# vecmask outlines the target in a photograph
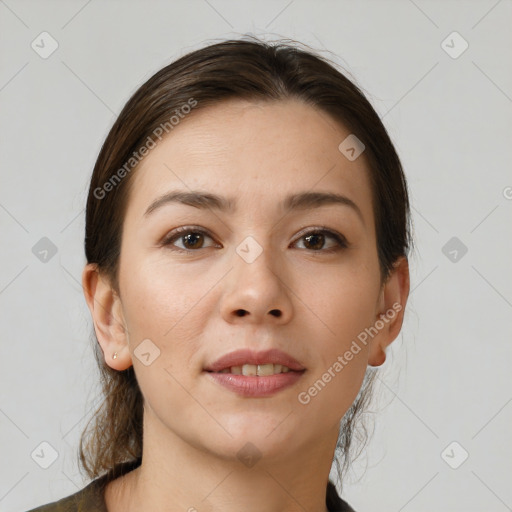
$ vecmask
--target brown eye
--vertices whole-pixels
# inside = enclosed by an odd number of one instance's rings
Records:
[[[307,235],[303,237],[306,242],[306,245],[308,249],[318,250],[323,248],[323,247],[325,243],[325,235],[320,233],[316,234],[313,234]]]
[[[322,229],[316,229],[305,234],[300,237],[299,240],[304,240],[305,249],[315,252],[333,252],[348,247],[348,244],[345,238],[337,233],[330,230]],[[325,248],[326,240],[330,240],[328,239],[334,240],[334,248],[331,244],[331,247]]]
[[[194,249],[201,248],[204,242],[204,235],[200,233],[191,232],[191,233],[185,235],[181,237],[186,248],[190,249]]]
[[[213,240],[204,230],[189,228],[179,228],[170,234],[161,244],[165,246],[174,246],[173,249],[185,251],[191,251],[204,248],[205,238]],[[181,241],[181,247],[175,244],[175,241]]]
[[[209,239],[213,241],[212,237],[202,229],[190,227],[181,227],[170,233],[161,244],[168,247],[173,250],[185,252],[192,252],[197,250],[215,246],[215,244],[211,245],[205,245],[205,239]],[[303,241],[304,249],[312,252],[323,253],[328,253],[335,252],[348,247],[348,243],[344,236],[328,229],[317,229],[304,233],[297,241]],[[177,242],[181,243],[180,247]]]

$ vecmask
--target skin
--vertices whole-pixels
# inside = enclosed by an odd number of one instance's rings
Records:
[[[82,278],[84,292],[107,365],[120,371],[133,365],[145,402],[142,466],[107,485],[105,497],[109,511],[155,510],[170,511],[325,511],[325,492],[336,444],[340,420],[356,398],[368,365],[379,366],[385,361],[385,348],[399,335],[409,290],[409,272],[406,258],[400,258],[388,282],[381,284],[368,168],[364,153],[352,163],[339,152],[338,145],[351,133],[322,112],[295,100],[268,103],[234,100],[193,112],[148,154],[137,169],[123,227],[118,294],[92,263],[85,266]],[[211,381],[202,371],[205,365],[238,348],[266,349],[275,347],[290,353],[308,370],[295,385],[266,398],[244,398]],[[298,394],[309,389],[363,331],[395,305],[403,307],[314,398],[306,406],[298,401]],[[145,217],[146,208],[160,195],[173,189],[205,191],[236,199],[237,214],[169,203]],[[278,205],[287,194],[305,191],[337,192],[350,198],[361,209],[362,219],[348,206],[331,205],[289,212]],[[325,250],[339,246],[328,234],[323,242],[305,239],[304,227],[311,231],[322,225],[343,235],[350,246],[329,253]],[[209,234],[187,243],[182,234],[166,247],[159,242],[179,226],[200,227]],[[248,264],[235,250],[248,235],[258,242],[263,251],[256,260]],[[146,367],[133,352],[147,338],[160,350],[160,355]],[[243,464],[236,455],[250,441],[262,456],[252,468]]]

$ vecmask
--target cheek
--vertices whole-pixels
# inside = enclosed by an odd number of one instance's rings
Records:
[[[330,269],[317,272],[314,279],[301,279],[302,283],[299,294],[311,311],[311,318],[326,332],[324,338],[329,346],[341,349],[346,341],[351,339],[358,334],[374,321],[379,293],[379,279],[375,269],[363,264],[354,264],[347,262],[334,271]]]
[[[379,287],[379,281],[375,269],[362,265],[340,268],[339,272],[317,276],[314,289],[309,291],[307,305],[318,315],[310,315],[310,319],[319,327],[316,331],[318,335],[311,339],[312,357],[316,363],[302,389],[303,394],[298,403],[308,406],[306,412],[314,417],[315,411],[321,415],[328,403],[332,409],[333,418],[343,415],[356,397],[362,383],[368,362],[368,339],[365,339],[365,330],[374,324]],[[309,323],[309,332],[316,332]],[[306,293],[305,286],[302,293]]]
[[[159,329],[161,335],[168,331],[180,317],[184,315],[190,307],[191,296],[193,287],[186,285],[186,276],[179,272],[173,271],[170,265],[166,268],[162,265],[158,265],[150,261],[131,261],[126,259],[125,271],[123,303],[125,306],[128,324],[138,329],[145,327],[153,331]]]
[[[346,289],[346,294],[339,294],[333,304],[326,304],[322,312],[322,318],[329,327],[323,330],[327,335],[315,337],[314,348],[310,353],[316,362],[297,394],[298,407],[302,409],[307,422],[319,428],[326,428],[321,424],[324,420],[329,427],[333,427],[338,423],[357,397],[368,365],[368,345],[358,338],[368,326],[372,325],[373,297],[369,292],[352,294]]]
[[[208,277],[201,278],[171,264],[163,265],[158,262],[138,262],[137,270],[125,274],[122,302],[129,334],[130,348],[132,352],[142,340],[148,338],[154,342],[161,352],[160,364],[179,360],[186,364],[191,356],[200,348],[199,343],[206,319],[205,308],[215,308],[208,293],[216,281]]]
[[[191,379],[191,373],[198,368],[194,358],[201,348],[200,342],[205,320],[204,309],[216,307],[206,299],[200,300],[209,289],[204,285],[199,286],[197,279],[176,270],[170,265],[166,267],[149,262],[145,263],[139,262],[135,270],[125,272],[122,302],[129,334],[129,342],[133,365],[145,401],[155,414],[169,414],[174,410],[186,410],[190,397],[181,385],[188,387],[187,379]],[[150,352],[150,364],[146,364],[140,354]],[[127,260],[125,270],[129,269]]]

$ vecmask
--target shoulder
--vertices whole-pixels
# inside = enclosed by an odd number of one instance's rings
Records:
[[[86,487],[75,493],[65,497],[57,501],[51,502],[30,510],[26,512],[107,512],[104,499],[104,479],[100,478],[89,483]]]
[[[330,480],[327,486],[326,505],[329,512],[355,512],[353,508],[345,501],[339,496],[335,486]]]
[[[141,458],[117,464],[112,469],[102,476],[98,477],[81,490],[73,494],[56,501],[32,509],[26,512],[108,512],[106,507],[105,498],[105,488],[108,482],[118,477],[123,475],[141,465]]]

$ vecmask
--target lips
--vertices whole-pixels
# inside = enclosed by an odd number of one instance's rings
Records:
[[[205,371],[212,372],[217,372],[234,367],[238,367],[246,365],[261,365],[270,364],[286,366],[292,371],[302,372],[305,368],[297,360],[290,355],[278,349],[273,349],[257,352],[247,349],[243,349],[232,352],[225,355],[220,358],[213,363],[205,367]]]

